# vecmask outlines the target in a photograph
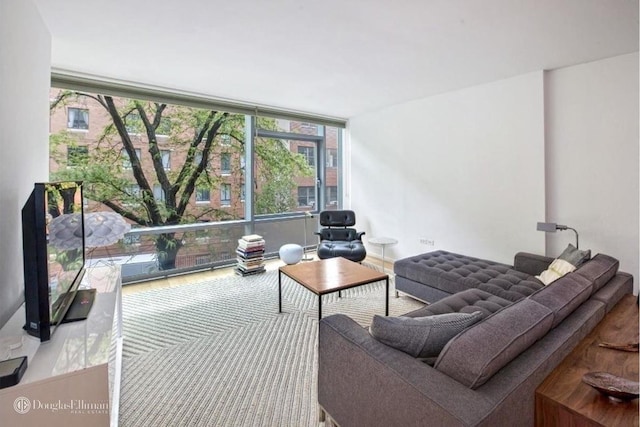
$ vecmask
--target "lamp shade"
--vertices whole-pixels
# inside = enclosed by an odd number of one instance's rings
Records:
[[[123,238],[126,233],[130,231],[130,225],[118,214],[114,212],[94,212],[85,215],[86,247],[102,247],[111,245]]]
[[[538,222],[537,225],[537,229],[538,231],[549,232],[556,232],[557,228],[557,224],[555,223]]]

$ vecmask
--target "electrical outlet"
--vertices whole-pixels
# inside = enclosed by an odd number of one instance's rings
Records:
[[[435,246],[435,241],[424,237],[420,237],[422,238],[419,238],[419,243],[428,246]]]

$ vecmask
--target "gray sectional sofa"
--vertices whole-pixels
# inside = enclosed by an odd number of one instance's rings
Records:
[[[631,275],[618,271],[618,260],[600,253],[574,271],[546,286],[539,283],[533,289],[528,282],[547,267],[553,259],[530,254],[518,253],[513,267],[508,266],[494,277],[462,282],[463,289],[456,289],[447,297],[405,316],[417,317],[456,312],[483,312],[483,320],[466,329],[448,342],[432,366],[401,351],[383,344],[346,315],[333,315],[322,319],[319,326],[318,397],[321,413],[340,426],[461,426],[534,425],[534,391],[545,378],[602,319],[625,294],[632,292],[633,280]],[[503,276],[513,269],[510,279]]]

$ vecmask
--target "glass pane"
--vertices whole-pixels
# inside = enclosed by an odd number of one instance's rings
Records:
[[[211,110],[53,88],[51,94],[50,181],[83,180],[90,184],[85,187],[85,197],[89,200],[87,212],[116,211],[133,226],[156,227],[198,222],[223,222],[244,218],[244,205],[240,198],[243,172],[245,116],[216,110]],[[179,233],[151,234],[135,244],[141,248],[151,240],[160,269],[173,269],[185,248]],[[111,256],[116,257],[125,253],[124,247],[110,252]],[[70,132],[68,127],[85,128],[86,132]],[[128,152],[135,153],[137,161],[129,157]],[[224,174],[219,168],[224,165]],[[83,148],[79,148],[80,137]],[[70,161],[73,167],[67,167]]]
[[[256,215],[285,213],[312,210],[316,210],[316,182],[317,178],[316,167],[316,144],[311,142],[258,137],[255,144],[256,158],[254,163],[256,180],[254,204]],[[304,193],[304,204],[301,205],[301,192]]]
[[[315,135],[317,136],[322,135],[322,126],[316,124],[304,122],[294,121],[283,119],[271,119],[273,120],[266,119],[259,121],[258,126],[262,129],[272,130],[282,132],[296,133],[310,135]]]
[[[341,138],[343,130],[335,127],[325,127],[326,134],[325,147],[325,205],[324,209],[328,210],[333,209],[338,209],[341,204],[341,196],[338,192],[341,174],[339,154],[339,142]]]

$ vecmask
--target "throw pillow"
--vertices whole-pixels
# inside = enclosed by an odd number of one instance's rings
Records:
[[[375,315],[369,330],[373,337],[385,344],[418,358],[425,358],[437,356],[449,340],[470,326],[482,319],[483,314],[478,311],[471,313],[449,313],[424,317],[386,317]]]
[[[590,259],[591,254],[590,250],[583,251],[578,249],[570,243],[562,253],[562,254],[551,263],[548,268],[539,275],[535,277],[544,284],[547,285],[553,282],[568,273],[573,271],[583,263]]]

